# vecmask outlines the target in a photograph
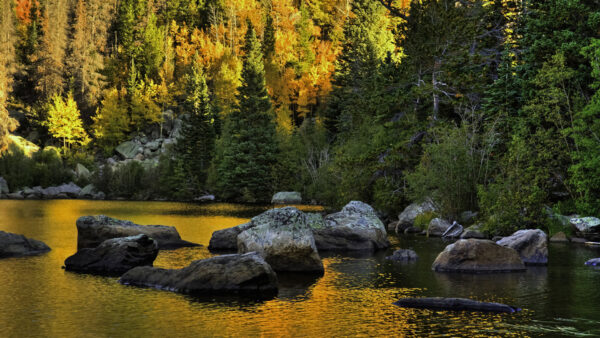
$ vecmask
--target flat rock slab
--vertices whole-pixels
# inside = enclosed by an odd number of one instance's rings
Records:
[[[137,266],[151,266],[158,255],[158,242],[143,234],[129,237],[115,238],[107,240],[95,248],[83,248],[76,253],[65,260],[65,269],[69,271],[103,275],[113,275],[118,276]]]
[[[134,236],[140,234],[144,234],[156,240],[160,249],[173,249],[183,247],[200,246],[197,244],[182,240],[176,228],[171,226],[157,225],[139,225],[129,221],[116,219],[106,216],[101,215],[99,216],[84,216],[79,218],[76,223],[78,231],[78,250],[85,248],[94,248],[98,246],[106,240],[114,238]]]
[[[193,262],[187,267],[180,269],[165,269],[150,267],[137,267],[125,273],[119,280],[121,284],[144,287],[149,287],[198,296],[214,295],[231,296],[250,296],[262,298],[271,298],[277,294],[278,290],[277,276],[269,264],[257,253],[223,255]]]
[[[37,255],[45,253],[51,250],[46,244],[40,241],[28,238],[23,235],[16,234],[0,231],[0,258],[19,257]]]
[[[433,271],[444,272],[488,273],[507,272],[516,272],[525,271],[525,266],[516,250],[508,247],[501,246],[491,241],[475,239],[461,239],[454,243],[447,246],[437,257],[432,266]]]
[[[446,298],[434,297],[432,298],[407,298],[401,299],[394,303],[395,305],[406,308],[413,308],[426,309],[440,311],[465,311],[482,312],[505,313],[513,313],[518,312],[522,309],[499,303],[481,302],[469,299],[459,298]]]

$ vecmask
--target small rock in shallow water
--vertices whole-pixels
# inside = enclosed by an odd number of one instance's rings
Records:
[[[418,256],[415,251],[407,249],[401,249],[394,251],[393,255],[389,256],[386,257],[387,260],[398,261],[410,261],[417,260]]]
[[[47,252],[51,250],[45,243],[36,240],[30,239],[22,235],[0,231],[0,258],[17,257],[36,255]]]
[[[501,313],[512,313],[520,311],[521,309],[508,305],[496,303],[481,302],[469,299],[459,298],[448,298],[434,297],[432,298],[407,298],[401,299],[394,303],[396,305],[402,307],[435,310],[460,311],[490,312]]]

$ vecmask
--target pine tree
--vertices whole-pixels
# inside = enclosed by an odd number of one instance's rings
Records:
[[[187,182],[187,187],[193,194],[198,193],[204,188],[209,167],[214,154],[215,142],[216,136],[214,128],[213,108],[210,103],[208,88],[204,74],[197,54],[196,54],[189,73],[186,78],[186,97],[182,107],[183,112],[186,113],[180,135],[178,138],[175,149],[177,156],[177,160],[181,161]]]
[[[263,38],[263,53],[265,60],[270,60],[273,56],[275,52],[275,46],[276,40],[275,33],[275,29],[271,13],[267,13],[265,26]]]
[[[272,170],[276,160],[277,145],[270,99],[266,89],[264,68],[260,43],[256,36],[252,23],[248,20],[248,29],[245,37],[245,41],[242,76],[242,84],[238,89],[238,105],[227,117],[222,140],[222,158],[218,166],[218,184],[224,198],[248,202],[264,201],[270,197],[272,192]]]
[[[6,106],[10,89],[12,86],[12,75],[14,71],[15,51],[14,13],[11,2],[3,1],[0,4],[0,151],[3,151],[7,145],[7,136],[16,126],[16,121],[10,117]]]

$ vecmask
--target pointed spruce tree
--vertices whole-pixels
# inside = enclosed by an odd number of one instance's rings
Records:
[[[209,167],[214,154],[216,136],[214,126],[213,108],[210,103],[209,92],[198,54],[196,54],[193,61],[190,72],[186,78],[186,97],[182,107],[185,114],[182,129],[175,148],[177,160],[181,162],[184,181],[180,191],[186,191],[192,197],[204,188]]]
[[[255,202],[268,200],[272,191],[272,169],[276,161],[277,143],[271,103],[266,87],[265,76],[261,46],[251,22],[248,20],[248,28],[245,38],[245,42],[242,75],[242,84],[238,89],[237,97],[238,101],[237,107],[227,116],[221,141],[222,151],[220,162],[217,169],[218,183],[223,198],[247,202]]]

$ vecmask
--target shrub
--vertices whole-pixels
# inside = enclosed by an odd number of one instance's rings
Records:
[[[108,189],[113,196],[131,198],[142,189],[142,180],[144,173],[144,168],[139,162],[135,161],[130,162],[117,166],[111,174]]]
[[[15,191],[21,187],[30,186],[34,183],[33,171],[34,163],[32,159],[26,156],[23,150],[12,143],[6,152],[4,152],[0,158],[0,175],[6,180],[11,191]]]
[[[414,222],[414,226],[423,230],[427,230],[430,222],[435,218],[438,217],[438,214],[432,211],[429,211],[424,213],[417,215]]]
[[[64,166],[62,158],[58,149],[54,147],[47,147],[33,154],[34,168],[33,172],[35,184],[44,187],[55,186],[72,180],[73,176]]]

